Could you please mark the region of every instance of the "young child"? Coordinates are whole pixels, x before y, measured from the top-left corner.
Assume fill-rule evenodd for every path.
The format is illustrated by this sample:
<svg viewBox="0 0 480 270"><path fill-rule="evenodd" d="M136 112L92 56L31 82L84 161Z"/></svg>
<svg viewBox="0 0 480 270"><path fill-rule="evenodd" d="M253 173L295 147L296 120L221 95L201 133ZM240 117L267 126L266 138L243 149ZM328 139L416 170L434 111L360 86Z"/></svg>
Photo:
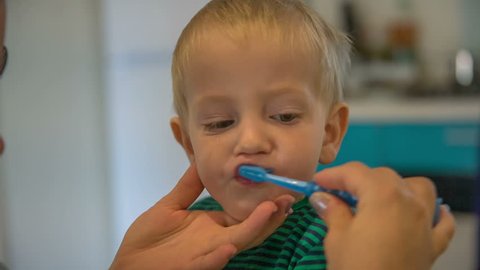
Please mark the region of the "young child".
<svg viewBox="0 0 480 270"><path fill-rule="evenodd" d="M174 105L178 116L171 119L171 126L176 139L184 148L191 162L195 162L200 178L211 196L193 205L191 209L223 210L235 220L242 221L264 200L274 200L284 194L291 194L297 200L284 224L260 245L237 254L226 267L232 269L326 269L326 264L322 243L326 231L326 226L309 204L307 200L298 194L268 183L255 184L238 176L237 169L241 164L252 164L271 169L277 174L307 181L313 178L318 163L331 163L335 158L347 128L348 108L342 101L342 78L349 63L350 44L347 38L325 23L314 11L298 0L213 0L195 15L181 34L174 53L172 66Z"/></svg>

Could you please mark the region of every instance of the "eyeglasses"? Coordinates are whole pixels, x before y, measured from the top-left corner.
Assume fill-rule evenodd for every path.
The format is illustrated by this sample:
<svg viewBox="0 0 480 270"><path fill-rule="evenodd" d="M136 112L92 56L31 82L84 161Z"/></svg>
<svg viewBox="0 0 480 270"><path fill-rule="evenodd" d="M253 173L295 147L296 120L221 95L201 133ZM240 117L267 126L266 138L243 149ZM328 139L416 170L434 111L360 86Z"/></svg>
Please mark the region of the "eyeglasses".
<svg viewBox="0 0 480 270"><path fill-rule="evenodd" d="M1 54L2 59L1 57L0 68L0 78L3 75L5 68L7 64L8 54L7 48L4 45Z"/></svg>

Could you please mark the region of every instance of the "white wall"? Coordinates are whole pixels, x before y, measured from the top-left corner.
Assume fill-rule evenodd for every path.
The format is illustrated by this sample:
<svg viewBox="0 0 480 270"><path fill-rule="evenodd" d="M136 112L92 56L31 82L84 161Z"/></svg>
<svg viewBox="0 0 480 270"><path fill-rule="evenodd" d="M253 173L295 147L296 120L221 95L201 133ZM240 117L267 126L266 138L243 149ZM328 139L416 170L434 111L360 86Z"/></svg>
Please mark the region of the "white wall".
<svg viewBox="0 0 480 270"><path fill-rule="evenodd" d="M101 47L99 42L98 1L92 0L73 1L55 0L12 0L7 3L8 18L6 43L11 52L6 75L0 82L0 131L7 143L5 155L0 158L1 167L0 172L2 203L5 211L0 218L0 224L5 227L6 244L5 255L7 265L12 269L106 269L110 262L110 232L108 228L108 194L105 170L103 138L102 85L100 65Z"/></svg>
<svg viewBox="0 0 480 270"><path fill-rule="evenodd" d="M463 26L466 30L463 35L464 46L469 49L476 51L478 57L480 57L480 32L478 28L480 24L480 1L476 0L462 0L462 22Z"/></svg>
<svg viewBox="0 0 480 270"><path fill-rule="evenodd" d="M105 47L107 58L107 101L109 156L109 169L111 181L115 245L118 246L127 228L138 215L147 209L172 188L187 167L188 162L180 146L176 143L170 130L169 120L173 114L170 69L172 52L179 34L188 21L207 1L169 1L147 0L138 1L120 0L104 0Z"/></svg>

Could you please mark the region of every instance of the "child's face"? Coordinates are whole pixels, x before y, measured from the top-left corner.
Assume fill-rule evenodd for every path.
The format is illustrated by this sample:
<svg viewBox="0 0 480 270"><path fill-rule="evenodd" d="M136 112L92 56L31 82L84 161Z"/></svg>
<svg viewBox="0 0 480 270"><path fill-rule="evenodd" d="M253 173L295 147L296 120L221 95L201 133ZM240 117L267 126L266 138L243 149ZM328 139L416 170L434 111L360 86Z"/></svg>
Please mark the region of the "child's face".
<svg viewBox="0 0 480 270"><path fill-rule="evenodd" d="M177 139L182 143L191 161L195 162L202 182L209 192L223 207L226 212L237 220L244 220L260 202L276 199L280 195L288 193L300 198L298 194L268 183L255 184L241 179L237 176L237 167L242 164L253 164L272 169L277 174L303 180L311 180L321 156L323 147L334 139L335 135L330 134L330 111L315 93L315 77L318 71L312 59L302 56L293 57L289 51L270 42L254 42L252 38L247 44L239 45L230 40L212 37L193 52L186 75L186 95L188 110L188 118L184 124L186 132L180 131L178 118L171 121Z"/></svg>

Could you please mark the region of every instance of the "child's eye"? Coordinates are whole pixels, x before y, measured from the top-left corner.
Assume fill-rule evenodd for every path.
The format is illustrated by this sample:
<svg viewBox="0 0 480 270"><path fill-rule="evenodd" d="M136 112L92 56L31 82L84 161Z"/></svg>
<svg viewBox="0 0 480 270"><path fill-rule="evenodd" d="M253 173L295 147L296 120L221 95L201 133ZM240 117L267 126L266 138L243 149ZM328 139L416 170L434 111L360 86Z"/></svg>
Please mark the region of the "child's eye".
<svg viewBox="0 0 480 270"><path fill-rule="evenodd" d="M210 123L204 125L206 130L209 131L217 131L225 129L231 126L236 121L232 120L221 120L223 121L218 121Z"/></svg>
<svg viewBox="0 0 480 270"><path fill-rule="evenodd" d="M289 123L297 119L298 118L298 114L292 113L284 113L282 114L277 114L270 117L271 118L278 121L285 123Z"/></svg>

